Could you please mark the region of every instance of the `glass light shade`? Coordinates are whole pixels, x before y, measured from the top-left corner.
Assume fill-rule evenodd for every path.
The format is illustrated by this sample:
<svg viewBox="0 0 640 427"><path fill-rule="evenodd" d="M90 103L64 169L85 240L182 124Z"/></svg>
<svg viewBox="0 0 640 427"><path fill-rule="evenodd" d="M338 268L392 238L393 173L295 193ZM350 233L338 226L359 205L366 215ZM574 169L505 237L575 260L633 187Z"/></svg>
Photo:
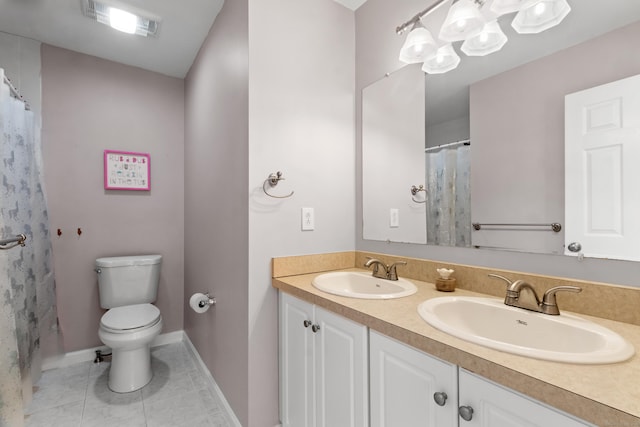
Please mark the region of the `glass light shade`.
<svg viewBox="0 0 640 427"><path fill-rule="evenodd" d="M478 7L473 0L458 0L458 2L454 3L449 10L446 18L441 28L439 35L439 39L447 42L451 42L463 40L473 35L481 30L484 25L484 19L481 14Z"/></svg>
<svg viewBox="0 0 640 427"><path fill-rule="evenodd" d="M439 48L436 53L426 59L421 70L429 74L440 74L445 73L454 69L457 67L461 60L450 43Z"/></svg>
<svg viewBox="0 0 640 427"><path fill-rule="evenodd" d="M403 62L409 64L418 63L422 62L436 51L437 46L431 33L419 22L417 22L408 35L401 49L399 59Z"/></svg>
<svg viewBox="0 0 640 427"><path fill-rule="evenodd" d="M571 9L566 0L530 0L527 7L518 12L512 22L512 27L519 33L524 34L539 33L557 25L567 16Z"/></svg>
<svg viewBox="0 0 640 427"><path fill-rule="evenodd" d="M501 15L519 11L524 7L531 3L531 0L493 0L493 1L490 7L491 11L498 15Z"/></svg>
<svg viewBox="0 0 640 427"><path fill-rule="evenodd" d="M481 32L465 40L461 47L462 52L469 56L484 56L495 52L501 49L507 41L506 35L504 34L496 20L486 23Z"/></svg>

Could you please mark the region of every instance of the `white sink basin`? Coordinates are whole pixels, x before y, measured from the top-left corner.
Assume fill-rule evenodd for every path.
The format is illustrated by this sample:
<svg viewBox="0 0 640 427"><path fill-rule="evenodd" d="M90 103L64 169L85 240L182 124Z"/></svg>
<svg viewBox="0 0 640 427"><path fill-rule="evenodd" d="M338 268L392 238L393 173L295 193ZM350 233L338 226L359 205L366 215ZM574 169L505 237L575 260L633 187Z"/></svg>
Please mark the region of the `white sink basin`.
<svg viewBox="0 0 640 427"><path fill-rule="evenodd" d="M355 298L368 299L390 299L404 297L413 294L418 290L413 283L401 278L395 281L376 278L369 274L358 272L332 272L319 275L314 278L312 282L314 287L325 292L337 295Z"/></svg>
<svg viewBox="0 0 640 427"><path fill-rule="evenodd" d="M547 315L505 305L502 301L488 298L466 297L439 297L421 303L418 308L419 315L428 323L439 330L468 341L491 348L507 352L539 359L570 363L597 364L621 362L632 357L635 352L634 347L618 334L593 322L571 315L562 313L558 316Z"/></svg>

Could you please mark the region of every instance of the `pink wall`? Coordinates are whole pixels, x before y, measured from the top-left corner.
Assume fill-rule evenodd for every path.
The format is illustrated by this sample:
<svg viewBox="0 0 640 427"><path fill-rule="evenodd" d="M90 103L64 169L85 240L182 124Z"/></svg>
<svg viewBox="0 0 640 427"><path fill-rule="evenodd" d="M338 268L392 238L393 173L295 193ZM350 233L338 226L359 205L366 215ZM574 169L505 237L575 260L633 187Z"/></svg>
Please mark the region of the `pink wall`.
<svg viewBox="0 0 640 427"><path fill-rule="evenodd" d="M52 230L62 229L62 236L53 238L53 246L59 313L66 352L101 345L97 333L102 310L99 303L94 261L97 257L133 254L158 253L164 255L157 303L164 320L163 333L183 329L184 167L184 85L182 80L42 44L42 79L43 121L42 132L45 179ZM102 155L106 148L151 153L151 192L104 191ZM75 234L78 228L82 228L82 236Z"/></svg>
<svg viewBox="0 0 640 427"><path fill-rule="evenodd" d="M215 379L242 425L248 426L248 242L248 36L247 0L226 1L186 78L185 145L185 222L185 301L195 292L211 291L217 300L217 305L204 314L196 314L188 308L185 314L185 330Z"/></svg>

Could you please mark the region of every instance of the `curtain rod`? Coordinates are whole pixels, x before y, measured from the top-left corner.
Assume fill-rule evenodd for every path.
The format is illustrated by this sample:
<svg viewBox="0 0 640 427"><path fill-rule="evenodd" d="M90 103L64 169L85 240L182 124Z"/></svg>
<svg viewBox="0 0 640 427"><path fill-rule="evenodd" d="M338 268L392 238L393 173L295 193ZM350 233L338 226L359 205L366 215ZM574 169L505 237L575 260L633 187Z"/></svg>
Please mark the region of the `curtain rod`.
<svg viewBox="0 0 640 427"><path fill-rule="evenodd" d="M4 83L9 87L10 92L14 97L23 102L24 102L26 110L30 110L30 108L29 104L19 92L17 88L11 83L10 79L8 79L4 74L3 79Z"/></svg>
<svg viewBox="0 0 640 427"><path fill-rule="evenodd" d="M436 146L425 148L425 152L432 151L442 148L451 147L457 145L471 145L471 143L470 139L465 139L467 140L462 140L454 142L443 144Z"/></svg>

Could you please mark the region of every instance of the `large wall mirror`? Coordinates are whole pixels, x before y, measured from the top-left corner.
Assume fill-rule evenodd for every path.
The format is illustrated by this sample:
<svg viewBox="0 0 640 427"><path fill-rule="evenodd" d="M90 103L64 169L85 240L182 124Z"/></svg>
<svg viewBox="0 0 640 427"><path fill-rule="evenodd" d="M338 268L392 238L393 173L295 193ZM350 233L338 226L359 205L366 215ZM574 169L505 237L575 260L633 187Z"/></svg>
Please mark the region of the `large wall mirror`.
<svg viewBox="0 0 640 427"><path fill-rule="evenodd" d="M409 65L366 87L362 93L363 195L363 239L374 240L488 248L536 253L562 254L638 260L639 256L627 256L600 250L588 238L580 251L568 251L567 221L574 225L574 220L565 217L565 200L574 207L574 193L587 191L571 187L565 190L565 101L568 95L640 74L640 0L572 0L571 12L560 25L539 34L520 35L510 28L510 14L502 27L509 40L502 50L484 57L467 57L460 53L462 60L458 68L441 75L420 75L420 65ZM597 176L604 177L608 166L602 156ZM446 178L453 168L454 178ZM406 143L408 133L413 143ZM414 143L419 136L422 144Z"/></svg>

